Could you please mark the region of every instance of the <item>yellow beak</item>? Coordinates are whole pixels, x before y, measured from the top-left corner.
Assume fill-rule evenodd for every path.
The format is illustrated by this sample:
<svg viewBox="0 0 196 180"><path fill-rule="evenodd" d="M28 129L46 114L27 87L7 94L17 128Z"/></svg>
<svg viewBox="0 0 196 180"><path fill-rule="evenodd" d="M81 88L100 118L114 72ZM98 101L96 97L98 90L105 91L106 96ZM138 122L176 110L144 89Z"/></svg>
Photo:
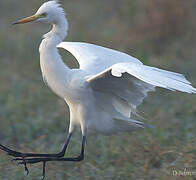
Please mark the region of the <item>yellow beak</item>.
<svg viewBox="0 0 196 180"><path fill-rule="evenodd" d="M40 15L35 15L28 17L17 21L13 23L13 25L18 24L22 24L34 21L40 18Z"/></svg>

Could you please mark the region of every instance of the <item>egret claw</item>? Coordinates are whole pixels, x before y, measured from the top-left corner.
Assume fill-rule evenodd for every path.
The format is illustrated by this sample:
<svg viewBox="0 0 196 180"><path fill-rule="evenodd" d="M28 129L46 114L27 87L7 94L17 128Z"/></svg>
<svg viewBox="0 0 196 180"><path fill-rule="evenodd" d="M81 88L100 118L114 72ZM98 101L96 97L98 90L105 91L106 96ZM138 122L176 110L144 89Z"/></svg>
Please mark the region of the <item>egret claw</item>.
<svg viewBox="0 0 196 180"><path fill-rule="evenodd" d="M43 161L43 169L42 180L46 179L45 178L45 173L46 165L46 161Z"/></svg>
<svg viewBox="0 0 196 180"><path fill-rule="evenodd" d="M22 163L21 161L20 164L23 164L26 172L28 176L29 173L29 170L28 170L26 162L24 156L22 159Z"/></svg>
<svg viewBox="0 0 196 180"><path fill-rule="evenodd" d="M25 170L28 177L29 171L26 165L25 166Z"/></svg>

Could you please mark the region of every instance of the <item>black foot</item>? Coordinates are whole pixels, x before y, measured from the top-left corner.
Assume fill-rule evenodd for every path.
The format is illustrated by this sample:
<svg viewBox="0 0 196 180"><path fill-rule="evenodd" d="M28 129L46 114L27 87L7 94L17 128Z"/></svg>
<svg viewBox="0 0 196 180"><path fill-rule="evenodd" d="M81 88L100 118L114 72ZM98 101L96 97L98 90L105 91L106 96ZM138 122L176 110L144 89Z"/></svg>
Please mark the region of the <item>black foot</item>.
<svg viewBox="0 0 196 180"><path fill-rule="evenodd" d="M27 167L27 164L33 164L42 162L43 164L43 172L42 170L43 179L45 178L46 168L46 162L53 161L71 161L78 162L83 160L84 158L84 150L85 140L85 136L83 136L82 143L82 147L80 155L78 157L70 158L63 158L71 137L71 133L69 133L66 141L62 151L60 153L54 154L45 154L27 153L23 153L15 151L12 150L0 144L0 150L2 150L6 152L11 156L14 157L13 161L17 161L19 165L20 164L24 165L25 170L28 176L29 172L29 171ZM36 157L34 158L31 157Z"/></svg>
<svg viewBox="0 0 196 180"><path fill-rule="evenodd" d="M42 162L43 164L42 176L42 180L45 178L46 167L46 163L50 161L71 161L78 162L83 160L84 158L84 154L81 154L80 156L73 158L56 158L54 157L50 158L52 157L44 158L29 158L25 159L21 158L14 158L13 161L18 161L18 164L21 164L25 166L26 168L27 166L25 165L30 164L34 164ZM28 172L28 169L27 170Z"/></svg>
<svg viewBox="0 0 196 180"><path fill-rule="evenodd" d="M18 161L18 164L20 164L24 165L25 173L26 171L27 175L29 174L29 170L28 169L27 164L31 164L41 162L43 162L43 171L42 175L43 175L42 179L46 178L45 177L46 167L46 161L44 159L40 161L35 160L37 161L33 162L35 161L30 161L30 159L25 159L29 157L46 157L46 159L49 158L53 157L54 158L59 158L64 156L65 150L61 151L60 153L54 154L44 154L28 153L23 153L15 151L12 150L0 144L0 150L6 151L9 156L16 157L11 161ZM40 159L40 158L36 158L38 159ZM35 158L33 158L35 159L37 159Z"/></svg>
<svg viewBox="0 0 196 180"><path fill-rule="evenodd" d="M17 163L20 165L24 165L25 169L25 170L27 173L28 176L29 172L29 171L27 167L27 164L33 164L41 162L43 163L42 178L42 180L45 179L46 169L46 162L48 161L42 160L39 158L26 159L24 158L15 158L11 160L14 161L18 161Z"/></svg>
<svg viewBox="0 0 196 180"><path fill-rule="evenodd" d="M23 154L19 152L14 151L0 144L0 149L8 153L8 155L15 157L21 157L21 158L23 162L24 168L28 176L29 172L29 169L28 171L27 165L25 161L25 157L24 154Z"/></svg>
<svg viewBox="0 0 196 180"><path fill-rule="evenodd" d="M27 175L29 174L29 170L28 170L26 162L24 156L22 159L24 167L25 170Z"/></svg>
<svg viewBox="0 0 196 180"><path fill-rule="evenodd" d="M0 144L0 149L6 152L7 152L8 155L13 157L17 157L11 160L14 161L21 161L17 163L20 164L24 165L24 168L27 175L29 174L29 169L28 171L27 163L25 158L29 157L42 155L47 156L48 154L35 154L27 153L23 153L15 151L14 151ZM46 178L45 177L45 173L46 163L47 162L43 161L43 177L42 179ZM51 156L58 157L59 155L62 156L60 153L58 154L49 154L50 157Z"/></svg>

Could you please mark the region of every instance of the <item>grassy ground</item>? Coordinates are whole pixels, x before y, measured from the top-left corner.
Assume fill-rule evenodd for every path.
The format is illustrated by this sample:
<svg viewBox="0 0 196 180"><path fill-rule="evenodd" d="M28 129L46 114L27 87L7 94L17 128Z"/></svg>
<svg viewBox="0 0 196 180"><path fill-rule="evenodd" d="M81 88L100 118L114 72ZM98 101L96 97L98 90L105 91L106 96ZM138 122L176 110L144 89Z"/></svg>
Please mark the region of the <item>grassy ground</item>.
<svg viewBox="0 0 196 180"><path fill-rule="evenodd" d="M87 141L85 161L78 163L47 163L47 180L57 179L66 179L73 180L78 179L95 180L110 179L124 180L133 179L194 179L196 176L173 176L173 170L196 172L196 133L195 129L196 123L196 96L177 92L171 92L158 88L156 93L149 94L149 96L139 108L140 111L144 112L148 122L154 125L155 129L137 132L130 134L126 133L119 136L106 137L101 135L89 134ZM15 149L26 152L44 152L51 153L59 151L63 144L69 124L69 112L67 106L43 84L39 66L39 56L38 49L41 35L47 31L49 27L38 24L23 25L14 27L10 25L13 20L32 14L41 5L41 1L7 0L0 0L0 7L0 123L0 142ZM196 41L195 33L196 27L194 18L196 14L194 1L172 0L159 1L151 0L147 1L141 0L125 0L119 1L115 0L107 1L86 0L82 1L64 1L63 6L65 7L70 24L70 28L68 40L90 42L114 48L131 54L141 59L146 64L184 73L191 82L196 86L196 80L195 61L196 53L195 49ZM25 176L23 167L15 164L5 153L0 151L0 179L6 180L37 179L42 176L41 164L30 166L30 173L28 177ZM74 134L66 156L78 155L80 149L81 135L79 131ZM77 64L71 56L64 53L63 57L69 66L74 68Z"/></svg>

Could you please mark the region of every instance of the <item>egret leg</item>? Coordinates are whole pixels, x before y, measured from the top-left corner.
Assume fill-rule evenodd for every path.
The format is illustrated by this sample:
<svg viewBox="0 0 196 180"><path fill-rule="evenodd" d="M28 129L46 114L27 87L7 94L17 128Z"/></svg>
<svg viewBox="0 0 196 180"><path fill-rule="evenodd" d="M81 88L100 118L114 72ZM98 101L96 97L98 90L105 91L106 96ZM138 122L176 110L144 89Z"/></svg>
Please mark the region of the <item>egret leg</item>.
<svg viewBox="0 0 196 180"><path fill-rule="evenodd" d="M83 135L82 141L82 145L80 155L77 157L71 157L67 158L59 157L45 157L33 158L29 158L25 159L25 163L22 158L16 158L13 160L19 161L18 164L24 164L22 165L29 164L34 164L42 162L43 164L43 175L42 173L43 179L45 178L45 174L46 170L45 171L46 166L46 162L53 161L69 161L78 162L83 160L84 158L84 149L86 137L84 136Z"/></svg>
<svg viewBox="0 0 196 180"><path fill-rule="evenodd" d="M69 144L72 133L69 133L67 137L64 145L62 151L58 152L60 153L50 154L46 154L30 153L24 153L16 151L14 151L0 144L0 149L8 153L8 155L15 157L20 157L24 158L29 157L63 157L65 154L68 144Z"/></svg>
<svg viewBox="0 0 196 180"><path fill-rule="evenodd" d="M82 161L84 158L84 151L85 141L86 137L84 136L83 135L82 142L82 146L80 154L78 157L62 158L64 157L47 157L31 158L26 158L25 161L27 164L33 164L41 162L56 161ZM22 161L18 163L20 164L24 164L24 161L23 163L22 158L16 158L13 160L20 161Z"/></svg>

